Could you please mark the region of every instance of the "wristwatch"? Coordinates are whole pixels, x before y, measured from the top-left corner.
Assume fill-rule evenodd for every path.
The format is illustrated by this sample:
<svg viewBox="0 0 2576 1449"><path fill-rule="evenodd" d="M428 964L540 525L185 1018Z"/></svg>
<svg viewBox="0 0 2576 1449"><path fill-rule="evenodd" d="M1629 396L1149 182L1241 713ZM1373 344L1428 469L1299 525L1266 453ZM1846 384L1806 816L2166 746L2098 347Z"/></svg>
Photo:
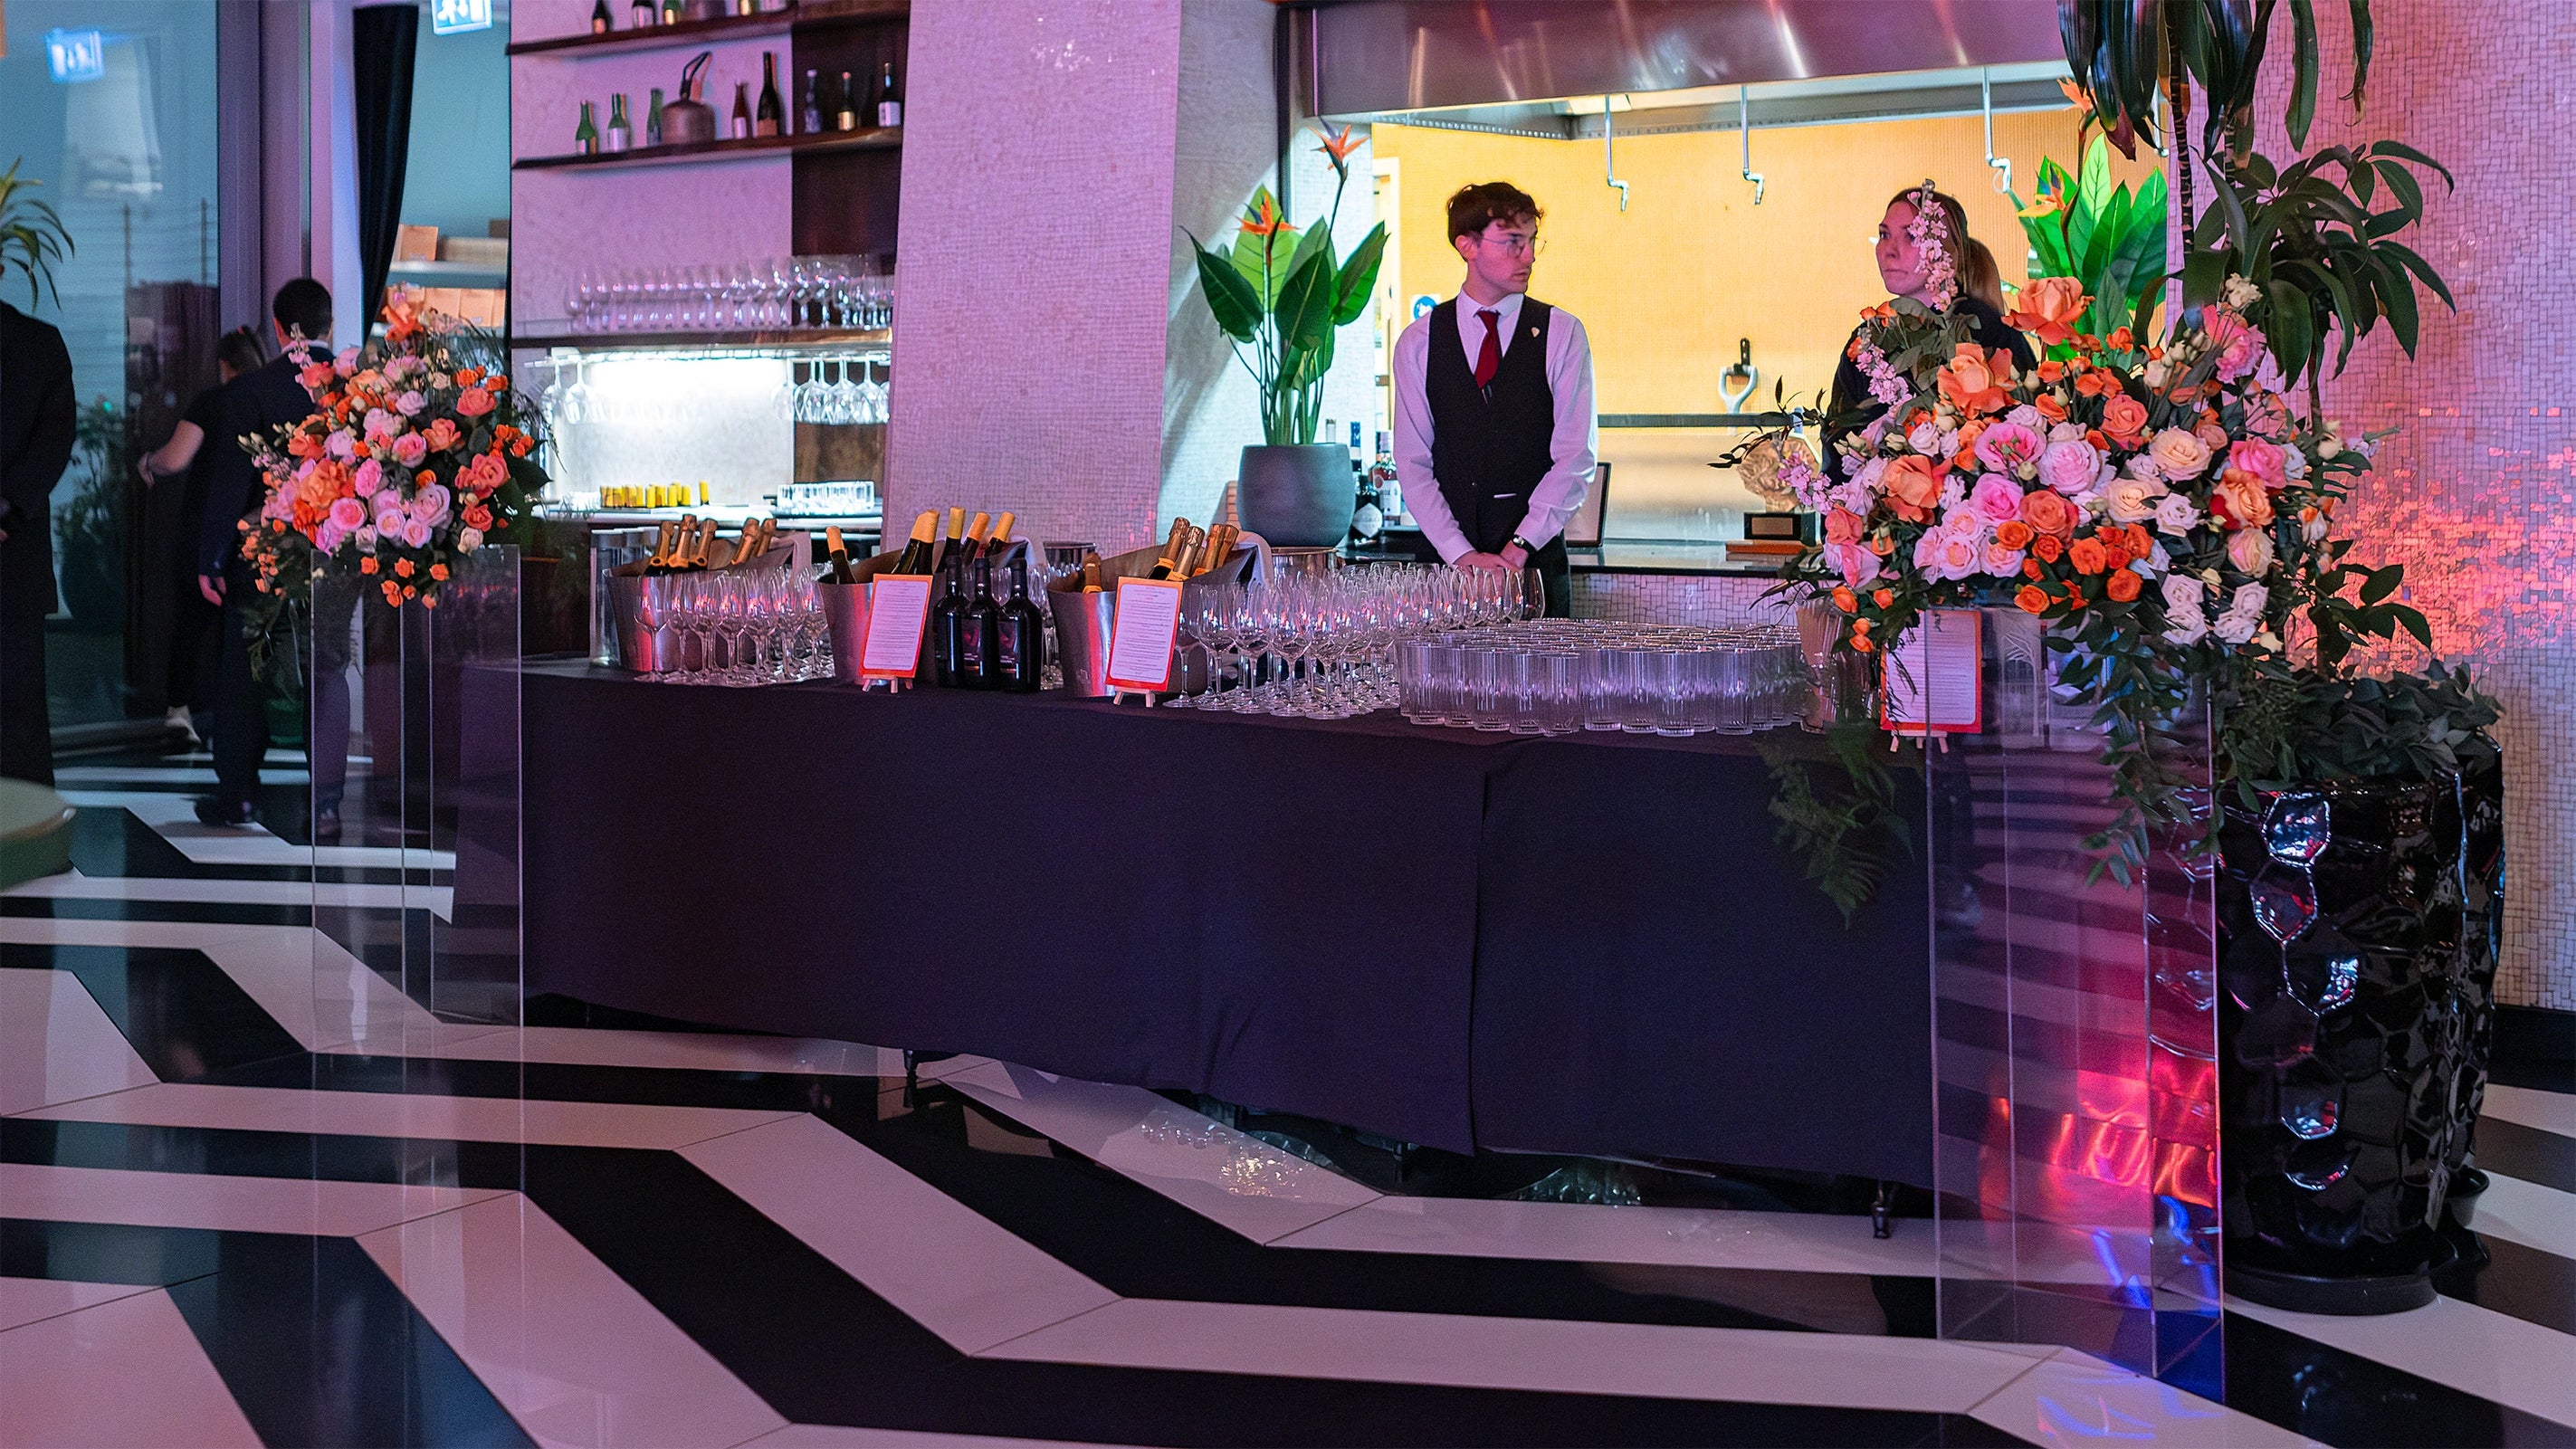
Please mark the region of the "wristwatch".
<svg viewBox="0 0 2576 1449"><path fill-rule="evenodd" d="M1535 555L1538 546L1530 543L1515 533L1509 540L1509 546L1516 546L1522 549L1525 555Z"/></svg>

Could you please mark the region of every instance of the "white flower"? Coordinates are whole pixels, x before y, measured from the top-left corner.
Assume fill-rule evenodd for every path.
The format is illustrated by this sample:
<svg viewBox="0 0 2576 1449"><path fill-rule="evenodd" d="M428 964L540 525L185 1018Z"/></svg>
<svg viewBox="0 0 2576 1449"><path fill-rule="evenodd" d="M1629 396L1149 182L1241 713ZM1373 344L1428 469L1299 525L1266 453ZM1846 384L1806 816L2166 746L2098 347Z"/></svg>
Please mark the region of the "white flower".
<svg viewBox="0 0 2576 1449"><path fill-rule="evenodd" d="M1953 472L1944 482L1939 501L1941 506L1945 511L1957 508L1966 499L1966 485L1958 473Z"/></svg>
<svg viewBox="0 0 2576 1449"><path fill-rule="evenodd" d="M2048 440L2052 443L2084 439L2087 431L2083 425L2072 420L2056 424L2048 430Z"/></svg>
<svg viewBox="0 0 2576 1449"><path fill-rule="evenodd" d="M2168 370L2166 362L2161 359L2147 363L2142 373L2143 380L2150 389L2160 390L2166 385Z"/></svg>
<svg viewBox="0 0 2576 1449"><path fill-rule="evenodd" d="M2162 474L2153 458L2144 451L2129 457L2122 466L2122 470L2129 477L2145 480L2162 480Z"/></svg>
<svg viewBox="0 0 2576 1449"><path fill-rule="evenodd" d="M2261 627L2260 614L2246 615L2231 610L2217 619L2214 629L2222 640L2233 645L2240 645L2248 642Z"/></svg>
<svg viewBox="0 0 2576 1449"><path fill-rule="evenodd" d="M2202 611L2207 587L2198 578L2178 572L2169 575L2162 581L2161 590L2169 613L2199 615Z"/></svg>
<svg viewBox="0 0 2576 1449"><path fill-rule="evenodd" d="M2227 555L2231 564L2246 575L2261 578L2273 563L2274 549L2269 530L2248 527L2233 534L2227 543Z"/></svg>
<svg viewBox="0 0 2576 1449"><path fill-rule="evenodd" d="M372 550L376 547L378 535L374 525L363 525L353 531L351 536L362 550Z"/></svg>
<svg viewBox="0 0 2576 1449"><path fill-rule="evenodd" d="M2167 493L2157 501L2155 511L2156 526L2159 532L2178 537L2186 534L2200 523L2200 512L2186 495Z"/></svg>
<svg viewBox="0 0 2576 1449"><path fill-rule="evenodd" d="M2033 405L2025 403L2013 407L2006 415L2006 420L2036 433L2044 431L2046 426L2045 419Z"/></svg>
<svg viewBox="0 0 2576 1449"><path fill-rule="evenodd" d="M2308 473L2309 463L2305 456L2295 445L2282 444L2285 477L2292 481L2304 480Z"/></svg>
<svg viewBox="0 0 2576 1449"><path fill-rule="evenodd" d="M2301 526L2302 535L2305 541L2312 543L2322 542L2327 536L2330 528L2329 520L2321 513L2315 513L2311 509L2312 515L2304 520Z"/></svg>
<svg viewBox="0 0 2576 1449"><path fill-rule="evenodd" d="M2169 614L2164 636L2169 642L2179 645L2191 645L2199 642L2210 632L2206 616L2196 607L2187 611Z"/></svg>
<svg viewBox="0 0 2576 1449"><path fill-rule="evenodd" d="M1905 435L1906 441L1916 452L1933 456L1948 456L1947 450L1941 448L1940 431L1930 419L1917 424Z"/></svg>
<svg viewBox="0 0 2576 1449"><path fill-rule="evenodd" d="M2222 302L2229 309L2241 312L2260 300L2262 295L2258 288L2242 275L2231 274L2222 283Z"/></svg>
<svg viewBox="0 0 2576 1449"><path fill-rule="evenodd" d="M454 542L459 553L470 553L476 551L482 544L484 540L482 532L471 527L463 527L459 531Z"/></svg>

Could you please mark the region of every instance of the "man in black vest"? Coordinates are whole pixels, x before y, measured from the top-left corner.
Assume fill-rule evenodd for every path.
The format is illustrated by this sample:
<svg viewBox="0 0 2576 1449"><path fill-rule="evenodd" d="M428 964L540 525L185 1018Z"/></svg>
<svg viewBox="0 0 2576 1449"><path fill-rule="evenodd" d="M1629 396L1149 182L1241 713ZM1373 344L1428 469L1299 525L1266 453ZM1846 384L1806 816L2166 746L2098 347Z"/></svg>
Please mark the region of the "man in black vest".
<svg viewBox="0 0 2576 1449"><path fill-rule="evenodd" d="M0 302L0 774L50 786L53 782L47 694L45 620L56 604L48 501L74 451L77 415L72 364L62 335L56 328Z"/></svg>
<svg viewBox="0 0 2576 1449"><path fill-rule="evenodd" d="M1394 458L1406 502L1441 559L1458 567L1515 571L1535 566L1544 582L1548 615L1562 618L1570 613L1570 584L1562 531L1584 498L1595 468L1596 426L1589 344L1578 318L1525 295L1538 247L1539 207L1529 195L1507 182L1490 182L1464 187L1447 202L1448 232L1468 271L1458 296L1416 319L1400 336L1395 349Z"/></svg>

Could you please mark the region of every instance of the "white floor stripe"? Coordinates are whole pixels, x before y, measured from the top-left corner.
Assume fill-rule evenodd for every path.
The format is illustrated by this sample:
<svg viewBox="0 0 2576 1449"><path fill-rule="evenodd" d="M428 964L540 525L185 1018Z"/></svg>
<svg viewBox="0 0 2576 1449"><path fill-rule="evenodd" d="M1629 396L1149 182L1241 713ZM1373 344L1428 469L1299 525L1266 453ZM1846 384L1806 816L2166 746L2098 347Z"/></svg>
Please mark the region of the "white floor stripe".
<svg viewBox="0 0 2576 1449"><path fill-rule="evenodd" d="M2561 1257L2576 1259L2576 1194L2490 1171L2490 1186L2478 1201L2473 1220L2476 1233L2497 1237Z"/></svg>
<svg viewBox="0 0 2576 1449"><path fill-rule="evenodd" d="M0 1162L0 1218L352 1237L499 1196L495 1191L381 1183L240 1177L143 1170L73 1168Z"/></svg>
<svg viewBox="0 0 2576 1449"><path fill-rule="evenodd" d="M0 1115L7 1115L154 1082L154 1074L76 977L58 970L0 969Z"/></svg>
<svg viewBox="0 0 2576 1449"><path fill-rule="evenodd" d="M900 1051L824 1040L709 1033L579 1028L534 1027L504 1029L439 1046L436 1055L448 1059L501 1060L646 1068L848 1076L901 1077Z"/></svg>
<svg viewBox="0 0 2576 1449"><path fill-rule="evenodd" d="M118 1299L153 1290L148 1286L0 1276L0 1332Z"/></svg>
<svg viewBox="0 0 2576 1449"><path fill-rule="evenodd" d="M1931 1224L1908 1219L1889 1240L1874 1240L1867 1216L1384 1196L1316 1225L1274 1240L1273 1246L1809 1273L1922 1275L1935 1270Z"/></svg>
<svg viewBox="0 0 2576 1449"><path fill-rule="evenodd" d="M310 866L387 869L454 870L456 856L450 851L358 846L297 847L256 825L233 828L205 826L195 819L193 801L185 796L164 793L64 790L65 801L77 808L112 808L128 810L198 865Z"/></svg>
<svg viewBox="0 0 2576 1449"><path fill-rule="evenodd" d="M1116 1300L1113 1293L815 1117L803 1116L684 1148L680 1155L956 1349L970 1354Z"/></svg>
<svg viewBox="0 0 2576 1449"><path fill-rule="evenodd" d="M152 784L192 786L211 791L218 782L212 767L160 766L65 766L56 768L57 788ZM261 770L262 785L309 785L309 772L302 768L269 768Z"/></svg>
<svg viewBox="0 0 2576 1449"><path fill-rule="evenodd" d="M176 1083L149 1086L22 1114L42 1119L232 1130L671 1150L769 1124L812 1119L781 1111L355 1091L333 1091Z"/></svg>
<svg viewBox="0 0 2576 1449"><path fill-rule="evenodd" d="M1975 1406L1973 1417L2032 1443L2068 1449L2112 1441L2150 1442L2164 1449L2264 1449L2272 1446L2299 1446L2314 1443L2295 1433L2071 1349L2064 1349Z"/></svg>
<svg viewBox="0 0 2576 1449"><path fill-rule="evenodd" d="M262 1443L174 1303L158 1288L118 1296L113 1300L0 1333L0 1441L0 1445L122 1446L126 1449L225 1449Z"/></svg>
<svg viewBox="0 0 2576 1449"><path fill-rule="evenodd" d="M2344 1317L2290 1313L2230 1297L2227 1312L2241 1314L2400 1370L2576 1428L2576 1338L2447 1296L2430 1305L2403 1313L2366 1317Z"/></svg>
<svg viewBox="0 0 2576 1449"><path fill-rule="evenodd" d="M314 906L388 910L427 909L442 919L451 919L453 887L442 886L140 877L93 877L74 871L30 881L1 892L0 896L51 899L147 901L181 904L230 904L297 907Z"/></svg>
<svg viewBox="0 0 2576 1449"><path fill-rule="evenodd" d="M2490 1083L2484 1095L2483 1114L2519 1124L2576 1138L2576 1095Z"/></svg>
<svg viewBox="0 0 2576 1449"><path fill-rule="evenodd" d="M734 1445L785 1426L782 1418L535 1205L514 1194L360 1236L359 1243L522 1427L542 1444L594 1446Z"/></svg>

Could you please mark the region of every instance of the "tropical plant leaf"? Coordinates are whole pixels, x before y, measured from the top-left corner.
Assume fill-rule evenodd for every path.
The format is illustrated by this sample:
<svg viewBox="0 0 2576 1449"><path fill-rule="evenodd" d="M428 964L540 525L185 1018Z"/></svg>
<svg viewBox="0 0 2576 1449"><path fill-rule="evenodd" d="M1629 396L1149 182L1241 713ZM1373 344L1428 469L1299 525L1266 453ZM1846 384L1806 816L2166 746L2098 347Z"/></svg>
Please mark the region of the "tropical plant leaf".
<svg viewBox="0 0 2576 1449"><path fill-rule="evenodd" d="M1342 264L1336 280L1332 320L1337 327L1357 320L1368 307L1387 240L1387 229L1382 221L1365 235Z"/></svg>
<svg viewBox="0 0 2576 1449"><path fill-rule="evenodd" d="M1332 328L1334 267L1328 253L1317 249L1292 266L1274 310L1283 350L1310 351L1320 347Z"/></svg>
<svg viewBox="0 0 2576 1449"><path fill-rule="evenodd" d="M2317 87L2318 53L2317 27L2312 0L2290 0L2294 31L2294 49L2291 97L2285 119L2287 132L2293 149L2303 149L2314 116Z"/></svg>
<svg viewBox="0 0 2576 1449"><path fill-rule="evenodd" d="M2307 295L2290 282L2275 278L2268 289L2270 307L2264 322L2266 334L2287 381L2293 382L2301 376L2309 361L2313 340L2311 329L2311 306Z"/></svg>
<svg viewBox="0 0 2576 1449"><path fill-rule="evenodd" d="M2419 319L2412 281L2403 267L2393 262L2375 259L2370 278L2388 322L2402 350L2411 358L2416 353Z"/></svg>
<svg viewBox="0 0 2576 1449"><path fill-rule="evenodd" d="M2393 241L2380 241L2375 244L2378 251L2384 255L2393 258L2411 272L2448 307L2456 311L2457 305L2447 285L2423 258L2408 247Z"/></svg>
<svg viewBox="0 0 2576 1449"><path fill-rule="evenodd" d="M2362 107L2367 78L2375 47L2375 29L2370 8L2370 0L2348 0L2354 51L2351 89L2346 96L2358 114Z"/></svg>
<svg viewBox="0 0 2576 1449"><path fill-rule="evenodd" d="M1255 339L1265 310L1255 281L1245 278L1234 260L1216 255L1192 236L1191 241L1197 261L1201 288L1220 331L1236 342L1248 343Z"/></svg>

